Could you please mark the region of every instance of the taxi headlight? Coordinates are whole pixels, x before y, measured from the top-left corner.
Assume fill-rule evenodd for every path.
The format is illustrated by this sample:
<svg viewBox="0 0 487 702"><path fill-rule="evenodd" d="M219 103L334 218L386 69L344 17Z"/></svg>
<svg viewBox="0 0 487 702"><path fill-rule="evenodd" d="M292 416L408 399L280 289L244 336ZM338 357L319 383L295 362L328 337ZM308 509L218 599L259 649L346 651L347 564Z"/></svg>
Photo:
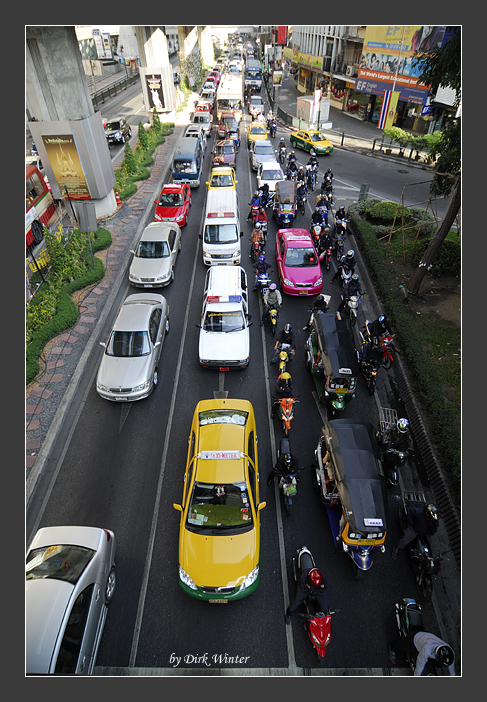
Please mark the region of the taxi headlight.
<svg viewBox="0 0 487 702"><path fill-rule="evenodd" d="M321 285L322 285L323 281L323 278L322 277L318 279L315 284L316 286Z"/></svg>
<svg viewBox="0 0 487 702"><path fill-rule="evenodd" d="M286 278L283 279L285 284L291 287L294 287L294 283L290 280Z"/></svg>
<svg viewBox="0 0 487 702"><path fill-rule="evenodd" d="M240 586L239 590L242 591L246 589L254 583L258 577L259 573L259 566L256 566L249 575L245 578Z"/></svg>
<svg viewBox="0 0 487 702"><path fill-rule="evenodd" d="M195 583L194 582L179 564L179 577L180 579L185 585L194 590L198 589Z"/></svg>

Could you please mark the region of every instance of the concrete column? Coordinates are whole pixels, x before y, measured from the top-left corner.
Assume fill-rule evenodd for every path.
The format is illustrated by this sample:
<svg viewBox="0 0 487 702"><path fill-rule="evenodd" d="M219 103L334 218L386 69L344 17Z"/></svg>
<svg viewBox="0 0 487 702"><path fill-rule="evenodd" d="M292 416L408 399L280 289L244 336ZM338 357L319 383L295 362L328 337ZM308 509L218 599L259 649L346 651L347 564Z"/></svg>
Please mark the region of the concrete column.
<svg viewBox="0 0 487 702"><path fill-rule="evenodd" d="M94 111L84 71L74 26L26 27L26 104L30 130L55 196L64 197L66 187L72 200L93 200L97 218L105 217L116 211L116 199L113 190L115 178L100 113Z"/></svg>
<svg viewBox="0 0 487 702"><path fill-rule="evenodd" d="M149 112L155 107L158 113L167 113L175 109L176 105L175 89L172 72L172 67L169 58L167 38L161 26L136 26L135 28L141 64L140 73L142 91L144 96L144 102Z"/></svg>

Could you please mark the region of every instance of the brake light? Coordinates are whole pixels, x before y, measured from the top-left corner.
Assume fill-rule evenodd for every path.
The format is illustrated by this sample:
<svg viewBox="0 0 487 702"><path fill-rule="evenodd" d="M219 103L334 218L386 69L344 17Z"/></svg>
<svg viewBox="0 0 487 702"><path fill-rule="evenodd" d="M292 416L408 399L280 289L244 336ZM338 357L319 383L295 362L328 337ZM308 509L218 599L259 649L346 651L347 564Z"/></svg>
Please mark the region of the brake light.
<svg viewBox="0 0 487 702"><path fill-rule="evenodd" d="M107 539L107 542L109 542L111 538L111 535L109 531L105 529L104 531L105 531Z"/></svg>

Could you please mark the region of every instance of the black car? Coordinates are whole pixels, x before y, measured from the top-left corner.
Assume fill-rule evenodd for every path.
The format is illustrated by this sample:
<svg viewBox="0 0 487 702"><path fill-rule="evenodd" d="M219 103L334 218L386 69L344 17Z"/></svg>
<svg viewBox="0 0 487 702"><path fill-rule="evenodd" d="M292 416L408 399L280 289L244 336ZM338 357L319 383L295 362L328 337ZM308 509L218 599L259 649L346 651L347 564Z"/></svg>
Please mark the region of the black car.
<svg viewBox="0 0 487 702"><path fill-rule="evenodd" d="M115 143L123 143L132 136L129 122L124 118L120 119L107 122L105 126L105 132L108 144Z"/></svg>

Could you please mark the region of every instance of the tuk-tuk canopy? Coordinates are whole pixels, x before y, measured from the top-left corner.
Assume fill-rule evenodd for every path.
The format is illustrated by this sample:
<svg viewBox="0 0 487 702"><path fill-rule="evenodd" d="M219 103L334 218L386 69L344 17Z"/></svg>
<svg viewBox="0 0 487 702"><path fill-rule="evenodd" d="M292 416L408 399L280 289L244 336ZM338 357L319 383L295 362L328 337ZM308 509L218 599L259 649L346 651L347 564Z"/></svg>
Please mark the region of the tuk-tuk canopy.
<svg viewBox="0 0 487 702"><path fill-rule="evenodd" d="M386 508L385 479L379 472L379 449L372 424L363 420L340 419L326 422L322 430L323 436L332 461L332 469L342 505L350 525L350 531L356 531L362 534L382 532L386 531Z"/></svg>
<svg viewBox="0 0 487 702"><path fill-rule="evenodd" d="M296 182L287 180L277 181L275 188L275 201L281 204L295 204L297 197L297 189Z"/></svg>
<svg viewBox="0 0 487 702"><path fill-rule="evenodd" d="M327 374L336 377L345 377L349 378L358 377L359 373L359 366L351 329L348 318L342 317L337 314L328 314L318 310L312 314L312 325L316 334L317 343L321 352L324 366Z"/></svg>

